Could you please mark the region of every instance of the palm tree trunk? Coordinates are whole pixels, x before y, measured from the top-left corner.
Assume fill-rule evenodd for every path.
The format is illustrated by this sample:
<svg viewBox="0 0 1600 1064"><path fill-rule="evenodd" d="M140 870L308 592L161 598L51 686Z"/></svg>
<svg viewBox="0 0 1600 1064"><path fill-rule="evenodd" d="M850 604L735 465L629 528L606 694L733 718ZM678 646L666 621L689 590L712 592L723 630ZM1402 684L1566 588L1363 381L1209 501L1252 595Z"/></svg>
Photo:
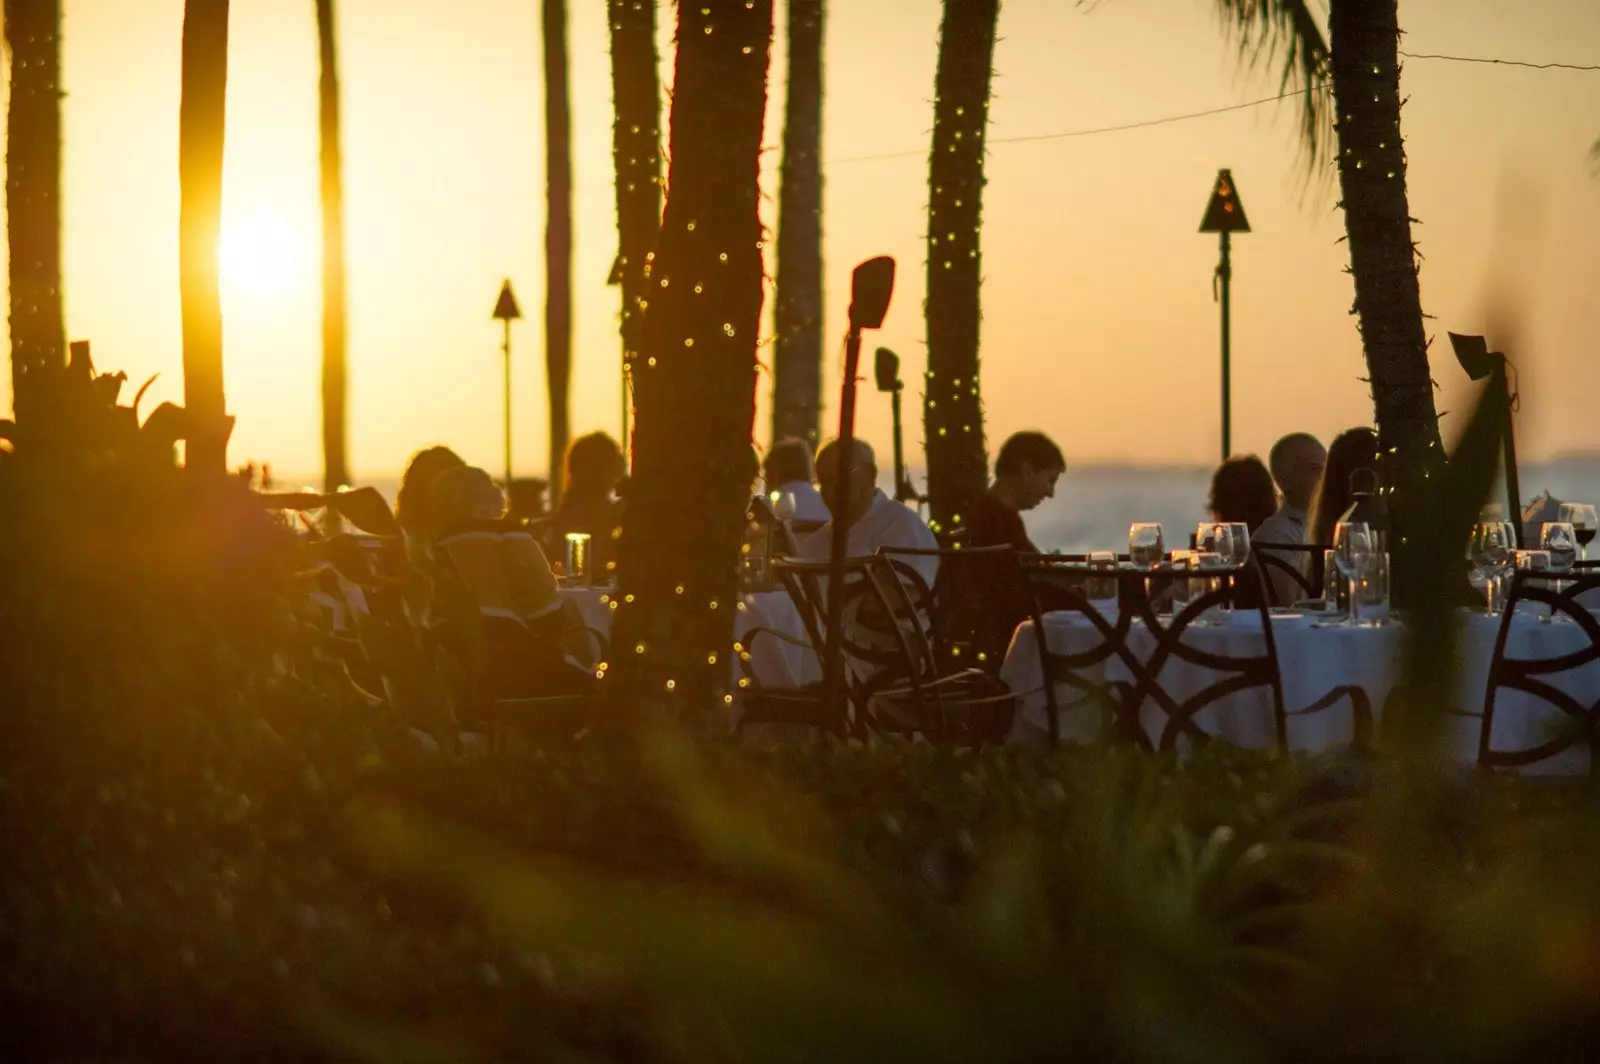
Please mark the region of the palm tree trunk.
<svg viewBox="0 0 1600 1064"><path fill-rule="evenodd" d="M11 55L10 92L7 128L6 186L13 405L19 425L26 427L47 408L52 371L65 365L65 346L61 287L60 210L61 123L60 108L60 5L58 0L4 0L4 33Z"/></svg>
<svg viewBox="0 0 1600 1064"><path fill-rule="evenodd" d="M543 0L543 38L545 89L547 216L545 240L546 270L545 341L549 414L550 486L552 504L560 500L563 464L569 436L569 385L571 361L572 182L566 0Z"/></svg>
<svg viewBox="0 0 1600 1064"><path fill-rule="evenodd" d="M819 434L821 405L822 323L822 186L821 161L823 0L788 0L788 71L777 240L773 422L773 439L800 438L815 444Z"/></svg>
<svg viewBox="0 0 1600 1064"><path fill-rule="evenodd" d="M645 267L658 239L661 223L661 155L659 62L656 43L656 6L654 0L612 0L610 14L611 51L614 106L613 145L619 244L614 281L621 287L622 301L620 328L623 351L624 388L622 425L625 438L628 433L629 398L626 392L643 345L644 317L639 303L646 298Z"/></svg>
<svg viewBox="0 0 1600 1064"><path fill-rule="evenodd" d="M984 183L984 148L999 0L945 0L936 78L927 245L927 294L925 306L928 352L924 415L931 527L946 541L959 535L962 511L987 488L987 463L979 379L981 194Z"/></svg>
<svg viewBox="0 0 1600 1064"><path fill-rule="evenodd" d="M635 373L636 419L633 469L620 545L621 604L613 631L613 705L633 707L683 706L695 713L720 704L731 678L731 631L737 604L736 573L754 469L753 447L757 340L763 299L759 167L774 0L701 0L678 6L677 48L671 120L670 175L661 238L648 275L643 358Z"/></svg>
<svg viewBox="0 0 1600 1064"><path fill-rule="evenodd" d="M316 0L320 63L319 103L323 273L322 374L322 429L324 456L324 490L331 493L350 483L347 449L347 364L344 211L341 135L341 106L333 0Z"/></svg>
<svg viewBox="0 0 1600 1064"><path fill-rule="evenodd" d="M1400 129L1400 113L1397 0L1333 0L1330 12L1330 44L1334 97L1337 109L1338 169L1355 291L1354 312L1358 317L1390 489L1401 489L1408 477L1437 469L1443 458L1433 393L1406 190L1406 159ZM1395 502L1404 506L1404 492Z"/></svg>
<svg viewBox="0 0 1600 1064"><path fill-rule="evenodd" d="M208 475L221 475L226 469L227 424L223 383L223 330L217 255L221 224L227 69L229 0L186 0L182 42L181 98L179 123L180 263L185 404L191 425L185 460L189 468Z"/></svg>

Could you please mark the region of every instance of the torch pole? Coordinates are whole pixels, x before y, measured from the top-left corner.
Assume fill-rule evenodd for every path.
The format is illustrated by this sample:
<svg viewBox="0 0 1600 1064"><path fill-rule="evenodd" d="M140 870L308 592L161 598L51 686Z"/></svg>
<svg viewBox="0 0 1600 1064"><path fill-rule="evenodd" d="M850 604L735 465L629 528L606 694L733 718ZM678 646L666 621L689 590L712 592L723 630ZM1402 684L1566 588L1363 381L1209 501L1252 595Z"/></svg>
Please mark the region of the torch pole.
<svg viewBox="0 0 1600 1064"><path fill-rule="evenodd" d="M505 488L508 498L511 491L513 466L512 459L512 382L510 337L511 323L509 319L502 322L504 327L502 348L504 359L504 450Z"/></svg>
<svg viewBox="0 0 1600 1064"><path fill-rule="evenodd" d="M1221 319L1221 434L1222 460L1226 461L1231 455L1231 343L1230 297L1231 279L1231 233L1225 230L1220 233L1220 260L1217 273L1220 289Z"/></svg>

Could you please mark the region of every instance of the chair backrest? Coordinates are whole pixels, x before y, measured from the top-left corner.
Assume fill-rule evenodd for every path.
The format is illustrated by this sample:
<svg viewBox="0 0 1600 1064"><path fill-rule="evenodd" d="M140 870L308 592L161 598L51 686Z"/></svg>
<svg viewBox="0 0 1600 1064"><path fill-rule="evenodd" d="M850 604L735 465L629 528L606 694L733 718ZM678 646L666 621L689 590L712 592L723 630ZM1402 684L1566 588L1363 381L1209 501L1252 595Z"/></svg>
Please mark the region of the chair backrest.
<svg viewBox="0 0 1600 1064"><path fill-rule="evenodd" d="M1590 749L1590 774L1593 779L1600 764L1600 700L1587 707L1555 682L1559 676L1600 663L1600 621L1579 601L1581 597L1600 590L1600 572L1586 571L1564 576L1552 572L1516 572L1511 590L1497 634L1489 676L1479 744L1479 765L1486 768L1515 768L1531 765L1557 756L1582 743ZM1520 692L1552 707L1562 715L1560 725L1542 741L1509 749L1494 747L1493 732L1497 694L1507 690ZM1581 636L1579 647L1550 658L1516 658L1507 652L1518 608L1536 604L1549 608L1552 617L1570 622Z"/></svg>
<svg viewBox="0 0 1600 1064"><path fill-rule="evenodd" d="M1322 587L1313 581L1313 575L1326 550L1332 548L1318 544L1285 544L1261 543L1252 545L1251 558L1262 570L1265 585L1271 605L1286 606L1292 605L1294 600L1279 593L1279 589L1286 585L1300 592L1299 598L1314 599L1321 595Z"/></svg>
<svg viewBox="0 0 1600 1064"><path fill-rule="evenodd" d="M1238 693L1255 688L1267 688L1277 747L1287 749L1287 724L1277 650L1259 566L1247 565L1200 571L1192 569L1174 577L1215 584L1164 621L1157 615L1150 596L1143 592L1143 582L1124 581L1124 590L1144 624L1157 637L1154 651L1134 674L1136 678L1125 704L1130 714L1137 714L1145 701L1153 701L1165 717L1154 745L1161 750L1171 750L1185 737L1193 744L1204 744L1212 738L1194 718L1204 709ZM1236 654L1201 649L1183 638L1211 609L1228 606L1247 596L1254 604L1235 609L1235 615L1254 614L1258 619L1265 646L1260 654ZM1177 660L1208 670L1209 684L1179 700L1163 686L1162 675L1167 662Z"/></svg>
<svg viewBox="0 0 1600 1064"><path fill-rule="evenodd" d="M952 549L879 547L878 555L889 560L922 616L927 619L935 656L946 666L979 668L992 673L998 672L1015 627L1025 616L1013 616L1004 589L1015 585L1021 598L1026 579L1010 545ZM930 589L913 563L916 558L938 558L938 569L934 585Z"/></svg>

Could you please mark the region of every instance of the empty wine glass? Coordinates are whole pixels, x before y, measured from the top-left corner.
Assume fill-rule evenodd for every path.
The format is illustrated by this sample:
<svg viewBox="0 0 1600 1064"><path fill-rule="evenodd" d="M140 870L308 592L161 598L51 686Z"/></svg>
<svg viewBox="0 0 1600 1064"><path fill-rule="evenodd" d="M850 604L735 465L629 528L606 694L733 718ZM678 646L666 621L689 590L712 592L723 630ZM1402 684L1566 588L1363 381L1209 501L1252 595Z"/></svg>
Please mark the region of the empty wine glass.
<svg viewBox="0 0 1600 1064"><path fill-rule="evenodd" d="M1248 524L1241 522L1228 522L1227 527L1230 534L1232 553L1231 559L1226 559L1233 565L1242 566L1248 561L1251 551L1250 531Z"/></svg>
<svg viewBox="0 0 1600 1064"><path fill-rule="evenodd" d="M1549 522L1542 524L1540 546L1550 556L1549 569L1558 576L1554 589L1559 595L1563 589L1560 577L1570 573L1579 552L1574 527L1569 522Z"/></svg>
<svg viewBox="0 0 1600 1064"><path fill-rule="evenodd" d="M1510 527L1507 523L1498 521L1487 521L1479 524L1474 528L1469 544L1469 558L1477 571L1485 580L1486 612L1493 615L1501 605L1499 591L1505 568L1512 556L1514 541L1510 534Z"/></svg>
<svg viewBox="0 0 1600 1064"><path fill-rule="evenodd" d="M1371 531L1366 522L1340 522L1335 528L1334 545L1335 565L1350 587L1350 610L1346 625L1360 626L1360 607L1359 582L1364 575L1370 559L1371 549Z"/></svg>
<svg viewBox="0 0 1600 1064"><path fill-rule="evenodd" d="M1135 523L1130 526L1129 539L1129 551L1131 564L1136 568L1153 569L1160 565L1165 555L1163 532L1161 525L1154 523Z"/></svg>
<svg viewBox="0 0 1600 1064"><path fill-rule="evenodd" d="M1557 520L1570 524L1573 528L1581 559L1587 561L1587 547L1595 538L1597 527L1596 507L1592 504L1574 503L1561 504Z"/></svg>

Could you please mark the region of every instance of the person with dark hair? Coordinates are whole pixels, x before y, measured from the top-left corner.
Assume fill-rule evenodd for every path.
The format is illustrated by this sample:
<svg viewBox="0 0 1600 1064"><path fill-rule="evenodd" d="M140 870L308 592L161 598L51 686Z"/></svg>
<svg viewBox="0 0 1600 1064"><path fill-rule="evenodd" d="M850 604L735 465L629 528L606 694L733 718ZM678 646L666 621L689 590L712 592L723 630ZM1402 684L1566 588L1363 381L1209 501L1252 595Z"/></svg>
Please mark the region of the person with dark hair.
<svg viewBox="0 0 1600 1064"><path fill-rule="evenodd" d="M1331 547L1336 523L1352 501L1351 479L1359 470L1366 470L1376 481L1379 447L1377 434L1368 428L1354 428L1340 434L1329 447L1326 463L1308 519L1308 543ZM1309 574L1313 586L1320 586L1323 578L1323 560L1319 555L1309 559Z"/></svg>
<svg viewBox="0 0 1600 1064"><path fill-rule="evenodd" d="M1057 482L1065 470L1065 459L1058 446L1041 432L1026 431L1014 434L1002 445L995 463L995 478L990 488L969 507L960 524L966 535L963 544L971 546L1010 546L1020 553L1039 553L1027 533L1021 514L1053 496Z"/></svg>
<svg viewBox="0 0 1600 1064"><path fill-rule="evenodd" d="M1215 521L1244 523L1253 537L1257 531L1277 510L1278 501L1273 479L1266 467L1255 454L1229 457L1218 467L1212 478L1208 507Z"/></svg>
<svg viewBox="0 0 1600 1064"><path fill-rule="evenodd" d="M800 526L813 528L828 522L830 515L827 506L814 484L814 471L809 447L803 440L791 438L775 442L770 449L763 464L763 478L768 492L775 504L783 503L785 496L793 496L793 512L784 513L781 504L779 516Z"/></svg>
<svg viewBox="0 0 1600 1064"><path fill-rule="evenodd" d="M575 439L569 446L566 458L566 479L557 510L550 523L547 545L557 558L564 556L566 534L582 533L590 535L590 563L597 575L614 571L615 539L621 524L623 504L616 495L626 472L626 464L620 445L605 432L595 432Z"/></svg>
<svg viewBox="0 0 1600 1064"><path fill-rule="evenodd" d="M402 530L407 554L416 565L427 558L429 544L440 531L434 505L433 484L441 474L449 470L465 467L465 461L449 448L436 445L417 452L409 461L396 496L396 519Z"/></svg>

